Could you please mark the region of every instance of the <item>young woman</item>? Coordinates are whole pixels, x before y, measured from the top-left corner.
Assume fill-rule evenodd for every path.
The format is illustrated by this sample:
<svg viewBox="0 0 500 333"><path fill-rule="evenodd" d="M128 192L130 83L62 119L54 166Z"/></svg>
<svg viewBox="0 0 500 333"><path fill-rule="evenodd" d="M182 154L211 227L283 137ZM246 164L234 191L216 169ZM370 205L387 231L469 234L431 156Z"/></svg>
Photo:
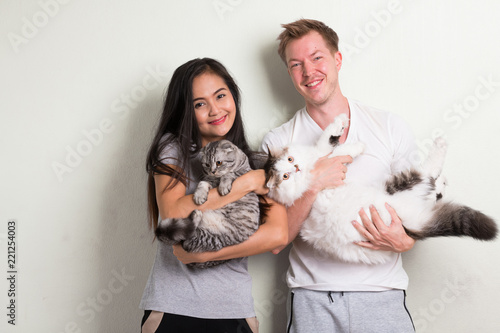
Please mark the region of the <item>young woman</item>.
<svg viewBox="0 0 500 333"><path fill-rule="evenodd" d="M192 196L201 172L199 150L209 142L224 139L230 140L250 156L251 152L245 138L240 108L240 95L238 87L223 65L212 59L204 58L191 60L178 68L173 75L168 88L162 117L147 158L149 215L151 228L156 229L160 219L188 217L194 209L216 209L237 200L252 191L263 195L268 192L264 185L265 177L263 170L253 170L235 180L231 192L222 198L214 188L210 192L207 202L200 206L194 204ZM258 325L254 311L251 290L251 278L248 272L246 256L275 250L287 244L287 221L284 207L268 199L271 204L264 224L246 242L204 255L211 260L236 258L218 266L202 269L188 267L175 257L172 247L158 241L156 258L140 304L145 311L142 323L142 332L257 332Z"/></svg>

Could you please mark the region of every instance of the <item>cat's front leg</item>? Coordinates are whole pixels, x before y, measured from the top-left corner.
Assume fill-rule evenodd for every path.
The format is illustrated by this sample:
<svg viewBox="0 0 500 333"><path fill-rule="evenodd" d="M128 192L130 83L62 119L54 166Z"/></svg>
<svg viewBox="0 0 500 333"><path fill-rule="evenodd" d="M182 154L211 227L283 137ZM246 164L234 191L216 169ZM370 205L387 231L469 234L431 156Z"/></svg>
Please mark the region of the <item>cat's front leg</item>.
<svg viewBox="0 0 500 333"><path fill-rule="evenodd" d="M208 198L208 194L210 189L212 188L209 182L205 181L201 181L198 185L195 191L193 196L193 200L195 204L200 205L206 202Z"/></svg>
<svg viewBox="0 0 500 333"><path fill-rule="evenodd" d="M220 180L219 186L218 187L218 191L221 196L225 196L226 195L230 192L232 187L232 183L235 179L234 175L230 174L223 176Z"/></svg>

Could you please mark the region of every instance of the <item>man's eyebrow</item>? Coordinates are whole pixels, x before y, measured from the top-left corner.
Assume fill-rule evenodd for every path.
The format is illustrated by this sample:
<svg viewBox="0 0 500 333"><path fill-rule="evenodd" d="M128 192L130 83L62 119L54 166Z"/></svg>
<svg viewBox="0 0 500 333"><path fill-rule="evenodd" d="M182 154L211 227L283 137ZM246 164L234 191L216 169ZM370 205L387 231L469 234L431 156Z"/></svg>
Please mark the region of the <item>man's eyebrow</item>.
<svg viewBox="0 0 500 333"><path fill-rule="evenodd" d="M315 50L314 52L309 55L309 57L314 57L316 54L321 53L322 53L321 50ZM288 64L289 63L293 61L299 61L298 59L292 58L288 60Z"/></svg>

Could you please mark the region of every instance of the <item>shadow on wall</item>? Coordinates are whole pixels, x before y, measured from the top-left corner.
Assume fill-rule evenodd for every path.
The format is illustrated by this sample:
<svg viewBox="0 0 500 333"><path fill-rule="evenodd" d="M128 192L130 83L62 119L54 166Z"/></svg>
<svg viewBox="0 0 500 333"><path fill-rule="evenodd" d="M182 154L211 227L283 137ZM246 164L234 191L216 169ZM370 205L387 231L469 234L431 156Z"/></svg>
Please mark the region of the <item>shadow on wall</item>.
<svg viewBox="0 0 500 333"><path fill-rule="evenodd" d="M288 74L286 65L282 61L277 52L278 42L273 42L263 48L261 54L262 64L264 67L267 74L268 86L263 88L270 91L274 97L275 106L281 114L277 115L281 118L281 123L275 124L275 126L278 126L290 119L296 111L304 107L305 103L303 98L296 90Z"/></svg>
<svg viewBox="0 0 500 333"><path fill-rule="evenodd" d="M264 254L260 256L252 257L250 263L251 272L258 267L261 272L263 267L274 267L266 272L266 297L255 299L255 305L256 311L262 328L269 328L269 332L283 332L286 330L287 320L286 305L287 301L288 289L285 278L287 269L289 265L288 258L289 251L291 246L289 246L279 254L275 256L269 253ZM269 106L274 113L269 120L270 130L289 120L295 113L305 105L303 98L296 90L288 74L286 65L282 61L277 52L277 42L273 42L263 48L261 54L261 60L267 74L267 85L263 88L269 90L274 98L274 106Z"/></svg>
<svg viewBox="0 0 500 333"><path fill-rule="evenodd" d="M156 248L151 231L147 228L147 198L146 189L147 175L145 169L147 152L160 116L163 102L162 92L154 90L150 92L138 106L129 112L121 124L120 145L115 145L115 150L108 160L115 168L104 187L101 202L102 247L101 252L101 286L109 291L102 294L112 296L112 300L96 298L96 302L99 306L96 315L98 332L121 332L138 331L143 313L138 307L154 258Z"/></svg>

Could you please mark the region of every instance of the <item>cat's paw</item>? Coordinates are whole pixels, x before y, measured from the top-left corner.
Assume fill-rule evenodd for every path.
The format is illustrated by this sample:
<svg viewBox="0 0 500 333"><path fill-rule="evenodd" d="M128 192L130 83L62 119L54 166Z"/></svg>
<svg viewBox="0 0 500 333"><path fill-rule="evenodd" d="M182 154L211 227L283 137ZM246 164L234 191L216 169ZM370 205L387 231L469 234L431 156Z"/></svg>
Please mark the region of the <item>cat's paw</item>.
<svg viewBox="0 0 500 333"><path fill-rule="evenodd" d="M361 142L357 142L352 144L351 143L351 147L349 155L353 158L363 153L365 149L365 144Z"/></svg>
<svg viewBox="0 0 500 333"><path fill-rule="evenodd" d="M434 143L429 152L427 158L422 165L422 169L425 173L433 178L437 178L441 173L444 163L445 157L447 150L447 143L445 139L441 137L439 137L434 140Z"/></svg>
<svg viewBox="0 0 500 333"><path fill-rule="evenodd" d="M334 122L327 126L327 127L324 132L328 135L331 136L336 137L340 137L343 133L344 130L347 126L349 121L347 115L343 114L341 114L335 118Z"/></svg>
<svg viewBox="0 0 500 333"><path fill-rule="evenodd" d="M211 187L209 183L204 181L201 181L198 185L193 195L193 200L195 204L200 205L206 202L208 198L208 193Z"/></svg>
<svg viewBox="0 0 500 333"><path fill-rule="evenodd" d="M233 179L224 177L225 178L221 178L218 188L218 193L222 196L224 196L231 192Z"/></svg>
<svg viewBox="0 0 500 333"><path fill-rule="evenodd" d="M344 113L342 113L335 118L334 123L338 123L337 127L338 126L340 126L342 127L342 131L348 126L349 120L348 115Z"/></svg>
<svg viewBox="0 0 500 333"><path fill-rule="evenodd" d="M442 137L437 137L434 141L434 142L437 147L441 147L446 148L447 146L447 141Z"/></svg>

